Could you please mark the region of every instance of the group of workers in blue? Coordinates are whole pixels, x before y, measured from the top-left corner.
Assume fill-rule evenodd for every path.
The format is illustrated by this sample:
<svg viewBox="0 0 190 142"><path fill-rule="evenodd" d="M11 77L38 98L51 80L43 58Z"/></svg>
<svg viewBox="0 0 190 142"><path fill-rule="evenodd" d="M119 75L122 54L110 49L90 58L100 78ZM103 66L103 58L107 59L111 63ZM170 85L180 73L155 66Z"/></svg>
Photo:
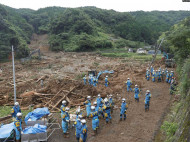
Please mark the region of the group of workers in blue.
<svg viewBox="0 0 190 142"><path fill-rule="evenodd" d="M22 115L20 107L18 102L15 102L13 108L11 109L11 113L14 124L15 136L16 142L20 142L21 140L22 125Z"/></svg>
<svg viewBox="0 0 190 142"><path fill-rule="evenodd" d="M146 76L147 81L149 81L151 75L152 79L152 82L156 82L156 80L159 82L164 82L164 81L169 84L170 84L170 94L173 94L175 92L177 83L174 76L174 72L173 70L169 71L168 70L167 68L163 69L161 69L161 66L158 70L154 70L154 68L152 65L149 72L149 70L147 67L145 78Z"/></svg>
<svg viewBox="0 0 190 142"><path fill-rule="evenodd" d="M89 74L88 80L88 84L90 85L94 85L92 86L96 87L98 83L98 78L97 77L92 75L93 74ZM108 87L109 81L108 80L108 76L106 76L105 79L105 84L103 84L107 87ZM87 78L86 74L83 78L84 84L85 85L87 85Z"/></svg>

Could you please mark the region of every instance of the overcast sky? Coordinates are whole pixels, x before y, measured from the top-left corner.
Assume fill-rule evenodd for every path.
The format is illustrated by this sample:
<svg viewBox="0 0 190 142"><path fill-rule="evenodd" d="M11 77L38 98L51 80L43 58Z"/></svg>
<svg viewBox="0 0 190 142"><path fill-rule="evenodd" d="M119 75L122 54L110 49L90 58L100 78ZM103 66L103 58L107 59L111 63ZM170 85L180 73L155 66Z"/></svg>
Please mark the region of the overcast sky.
<svg viewBox="0 0 190 142"><path fill-rule="evenodd" d="M190 2L182 2L182 0L0 0L0 3L14 8L28 8L36 10L40 8L48 7L51 6L70 7L72 8L84 6L95 6L99 8L108 9L113 9L117 11L123 12L128 11L133 11L142 10L147 11L158 10L162 11L175 10L190 10Z"/></svg>

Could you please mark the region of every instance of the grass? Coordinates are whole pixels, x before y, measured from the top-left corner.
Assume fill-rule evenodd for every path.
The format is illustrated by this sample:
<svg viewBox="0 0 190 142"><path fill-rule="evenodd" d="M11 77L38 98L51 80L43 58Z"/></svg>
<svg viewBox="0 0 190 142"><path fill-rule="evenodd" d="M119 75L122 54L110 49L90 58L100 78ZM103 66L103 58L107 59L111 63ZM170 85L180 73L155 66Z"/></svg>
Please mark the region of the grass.
<svg viewBox="0 0 190 142"><path fill-rule="evenodd" d="M99 51L97 52L103 56L117 58L125 58L127 61L127 58L136 60L151 61L152 59L152 55L143 54L131 53L127 53L129 52L125 49L113 49L115 48L112 49ZM162 56L163 55L157 55L156 60L161 60Z"/></svg>
<svg viewBox="0 0 190 142"><path fill-rule="evenodd" d="M8 106L0 106L0 117L4 117L7 116L11 114L11 111L12 107ZM33 108L26 110L21 110L23 115L23 119L30 111L31 113L32 109Z"/></svg>

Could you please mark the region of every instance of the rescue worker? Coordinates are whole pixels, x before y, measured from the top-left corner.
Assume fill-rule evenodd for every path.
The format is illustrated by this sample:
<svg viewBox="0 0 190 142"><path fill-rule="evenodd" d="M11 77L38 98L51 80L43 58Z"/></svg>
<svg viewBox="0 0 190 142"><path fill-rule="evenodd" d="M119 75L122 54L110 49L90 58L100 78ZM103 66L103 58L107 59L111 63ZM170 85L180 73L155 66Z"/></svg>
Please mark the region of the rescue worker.
<svg viewBox="0 0 190 142"><path fill-rule="evenodd" d="M132 86L132 83L129 77L126 82L127 88L127 92L129 92L129 90L132 91L131 84Z"/></svg>
<svg viewBox="0 0 190 142"><path fill-rule="evenodd" d="M104 119L104 115L102 107L103 105L103 99L102 99L100 94L98 94L98 97L96 101L97 101L97 105L99 108L99 117L101 114Z"/></svg>
<svg viewBox="0 0 190 142"><path fill-rule="evenodd" d="M98 106L96 100L93 104L95 107L95 111L99 112L100 108Z"/></svg>
<svg viewBox="0 0 190 142"><path fill-rule="evenodd" d="M91 110L91 96L88 96L86 101L85 101L84 105L86 105L86 108L87 116L88 118Z"/></svg>
<svg viewBox="0 0 190 142"><path fill-rule="evenodd" d="M90 73L88 79L89 85L91 85L91 75Z"/></svg>
<svg viewBox="0 0 190 142"><path fill-rule="evenodd" d="M111 124L111 118L112 120L111 115L111 110L109 102L107 98L105 98L104 100L104 104L105 103L103 107L104 115L106 119L106 124L108 124L109 120Z"/></svg>
<svg viewBox="0 0 190 142"><path fill-rule="evenodd" d="M170 72L169 81L169 85L171 82L173 76L174 78L174 74L173 71Z"/></svg>
<svg viewBox="0 0 190 142"><path fill-rule="evenodd" d="M15 102L14 106L11 110L11 113L13 121L16 119L18 111L19 112L21 113L21 110L18 102Z"/></svg>
<svg viewBox="0 0 190 142"><path fill-rule="evenodd" d="M175 91L176 86L176 82L174 77L173 76L171 81L170 88L170 94L173 94Z"/></svg>
<svg viewBox="0 0 190 142"><path fill-rule="evenodd" d="M14 121L14 128L16 135L16 142L20 142L21 141L21 137L22 125L22 113L20 112L19 111L16 115L16 117Z"/></svg>
<svg viewBox="0 0 190 142"><path fill-rule="evenodd" d="M74 123L75 129L75 133L77 141L78 142L79 142L81 130L82 129L81 118L82 120L82 115L78 115L78 117Z"/></svg>
<svg viewBox="0 0 190 142"><path fill-rule="evenodd" d="M82 114L80 110L80 109L79 107L76 111L76 121L78 119L79 115L83 115Z"/></svg>
<svg viewBox="0 0 190 142"><path fill-rule="evenodd" d="M161 82L161 78L162 74L161 76L161 71L158 71L158 82Z"/></svg>
<svg viewBox="0 0 190 142"><path fill-rule="evenodd" d="M68 112L68 108L65 108L65 109L62 114L62 131L63 129L64 138L68 138L70 136L66 135L68 134L68 125L70 120L70 116L69 118L67 111L66 113L66 109Z"/></svg>
<svg viewBox="0 0 190 142"><path fill-rule="evenodd" d="M128 108L128 104L126 103L126 99L124 98L123 97L121 106L120 111L120 121L122 121L122 114L124 117L124 121L126 118L126 111Z"/></svg>
<svg viewBox="0 0 190 142"><path fill-rule="evenodd" d="M170 82L169 81L169 75L170 75L168 71L166 73L166 83Z"/></svg>
<svg viewBox="0 0 190 142"><path fill-rule="evenodd" d="M153 73L154 69L151 65L151 76Z"/></svg>
<svg viewBox="0 0 190 142"><path fill-rule="evenodd" d="M156 74L154 70L153 69L152 78L152 82L156 82L155 81Z"/></svg>
<svg viewBox="0 0 190 142"><path fill-rule="evenodd" d="M108 82L109 84L108 80L108 76L106 76L105 79L105 86L108 87Z"/></svg>
<svg viewBox="0 0 190 142"><path fill-rule="evenodd" d="M149 69L146 74L146 78L148 82L150 78L150 74Z"/></svg>
<svg viewBox="0 0 190 142"><path fill-rule="evenodd" d="M62 115L66 108L66 101L64 99L62 102L61 109L60 107L61 111L61 115Z"/></svg>
<svg viewBox="0 0 190 142"><path fill-rule="evenodd" d="M140 91L137 84L136 84L134 89L135 95L134 94L135 101L139 102L139 95Z"/></svg>
<svg viewBox="0 0 190 142"><path fill-rule="evenodd" d="M167 72L167 68L165 68L165 75Z"/></svg>
<svg viewBox="0 0 190 142"><path fill-rule="evenodd" d="M149 111L150 101L151 95L149 90L146 91L145 100L145 113L148 109Z"/></svg>
<svg viewBox="0 0 190 142"><path fill-rule="evenodd" d="M112 97L112 94L110 94L109 97L109 101L111 109L111 115L113 113L114 103L114 101Z"/></svg>
<svg viewBox="0 0 190 142"><path fill-rule="evenodd" d="M161 79L164 83L165 74L163 69L161 76Z"/></svg>
<svg viewBox="0 0 190 142"><path fill-rule="evenodd" d="M83 78L84 82L84 85L86 85L86 74Z"/></svg>
<svg viewBox="0 0 190 142"><path fill-rule="evenodd" d="M91 106L91 111L90 116L92 119L92 128L94 132L94 135L98 134L97 133L97 129L99 128L99 124L98 111L95 110L95 106Z"/></svg>
<svg viewBox="0 0 190 142"><path fill-rule="evenodd" d="M98 82L98 80L95 76L94 76L93 80L94 78L93 82L93 86L96 87Z"/></svg>
<svg viewBox="0 0 190 142"><path fill-rule="evenodd" d="M86 121L87 120L83 119L81 121L82 126L80 135L80 139L79 142L86 142L87 138L87 133L88 129L87 128Z"/></svg>

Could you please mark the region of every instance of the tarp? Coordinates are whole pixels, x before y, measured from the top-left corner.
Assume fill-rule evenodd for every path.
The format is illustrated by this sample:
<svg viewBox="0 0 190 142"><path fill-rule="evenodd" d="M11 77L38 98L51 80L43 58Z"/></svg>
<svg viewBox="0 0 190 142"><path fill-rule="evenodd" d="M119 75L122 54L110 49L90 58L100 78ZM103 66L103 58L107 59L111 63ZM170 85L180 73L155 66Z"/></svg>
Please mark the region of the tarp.
<svg viewBox="0 0 190 142"><path fill-rule="evenodd" d="M32 121L35 121L40 119L41 118L46 115L49 115L50 113L47 107L43 107L45 108L38 108L33 111L28 113L25 118L25 121L26 125L29 119Z"/></svg>
<svg viewBox="0 0 190 142"><path fill-rule="evenodd" d="M106 73L114 73L113 69L112 71L104 70L106 71L100 71L97 76L97 80L101 74Z"/></svg>
<svg viewBox="0 0 190 142"><path fill-rule="evenodd" d="M42 133L46 132L47 126L43 125L36 124L33 126L28 127L23 130L23 134L33 134Z"/></svg>
<svg viewBox="0 0 190 142"><path fill-rule="evenodd" d="M12 123L4 125L3 124L0 128L0 139L8 138L11 134L12 130L14 130L14 122L12 122Z"/></svg>

